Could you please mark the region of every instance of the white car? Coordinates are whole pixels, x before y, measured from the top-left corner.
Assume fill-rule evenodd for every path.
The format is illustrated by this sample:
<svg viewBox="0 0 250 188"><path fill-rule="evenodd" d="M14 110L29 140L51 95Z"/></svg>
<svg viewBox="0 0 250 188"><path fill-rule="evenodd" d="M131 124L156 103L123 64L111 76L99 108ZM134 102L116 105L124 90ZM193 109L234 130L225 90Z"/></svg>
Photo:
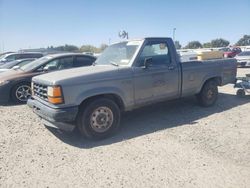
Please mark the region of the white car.
<svg viewBox="0 0 250 188"><path fill-rule="evenodd" d="M183 62L196 61L197 59L197 53L192 51L178 51L178 53L180 57L180 61Z"/></svg>
<svg viewBox="0 0 250 188"><path fill-rule="evenodd" d="M237 60L237 65L241 67L246 67L250 66L250 51L244 51L242 52L235 56L237 57L235 57Z"/></svg>
<svg viewBox="0 0 250 188"><path fill-rule="evenodd" d="M13 69L17 69L35 60L35 58L30 58L28 59L24 59L12 61L4 64L0 64L0 73L3 72Z"/></svg>

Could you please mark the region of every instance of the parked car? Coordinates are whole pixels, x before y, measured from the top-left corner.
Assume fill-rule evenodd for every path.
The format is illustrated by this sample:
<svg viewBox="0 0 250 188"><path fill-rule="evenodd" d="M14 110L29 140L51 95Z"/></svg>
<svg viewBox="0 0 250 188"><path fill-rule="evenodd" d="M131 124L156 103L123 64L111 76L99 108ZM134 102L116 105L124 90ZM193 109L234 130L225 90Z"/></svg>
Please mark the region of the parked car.
<svg viewBox="0 0 250 188"><path fill-rule="evenodd" d="M7 71L11 69L17 69L35 60L34 58L31 58L27 59L23 59L17 60L10 62L9 62L5 64L0 66L0 73L3 72Z"/></svg>
<svg viewBox="0 0 250 188"><path fill-rule="evenodd" d="M221 47L223 48L219 48L218 50L224 52L232 51L231 50L231 48L227 47Z"/></svg>
<svg viewBox="0 0 250 188"><path fill-rule="evenodd" d="M243 67L250 66L250 51L246 51L242 52L237 55L235 56L237 57L235 57L237 61L237 65L241 67Z"/></svg>
<svg viewBox="0 0 250 188"><path fill-rule="evenodd" d="M68 53L66 54L59 54L49 55L38 59L23 66L16 70L11 70L0 74L0 102L6 102L10 100L15 102L20 103L26 102L31 95L31 81L32 77L53 71L61 70L66 69L92 65L96 58L92 56L80 54L72 53ZM73 70L76 71L78 70Z"/></svg>
<svg viewBox="0 0 250 188"><path fill-rule="evenodd" d="M241 53L241 48L237 47L233 48L230 48L230 50L224 52L223 54L225 58L232 58L236 56L237 54Z"/></svg>
<svg viewBox="0 0 250 188"><path fill-rule="evenodd" d="M0 57L0 64L6 63L12 61L21 59L34 58L38 58L43 57L43 54L41 53L33 52L29 52L27 53L8 53Z"/></svg>
<svg viewBox="0 0 250 188"><path fill-rule="evenodd" d="M176 52L178 53L180 57L180 61L183 62L185 62L197 60L197 53L193 51L178 51L180 52Z"/></svg>
<svg viewBox="0 0 250 188"><path fill-rule="evenodd" d="M201 105L207 107L211 106L216 102L218 95L218 90L217 86L222 86L229 83L234 83L236 78L236 59L225 59L201 61L192 61L181 63L173 42L171 38L147 38L140 40L133 40L122 42L109 46L96 61L93 66L80 68L76 70L66 70L55 73L50 73L46 75L37 76L32 79L32 85L33 97L29 99L27 104L32 108L34 112L44 120L45 125L59 128L59 129L72 131L77 126L84 137L88 138L101 139L113 134L118 128L120 123L121 112L135 109L148 104L192 95L196 95L198 100Z"/></svg>

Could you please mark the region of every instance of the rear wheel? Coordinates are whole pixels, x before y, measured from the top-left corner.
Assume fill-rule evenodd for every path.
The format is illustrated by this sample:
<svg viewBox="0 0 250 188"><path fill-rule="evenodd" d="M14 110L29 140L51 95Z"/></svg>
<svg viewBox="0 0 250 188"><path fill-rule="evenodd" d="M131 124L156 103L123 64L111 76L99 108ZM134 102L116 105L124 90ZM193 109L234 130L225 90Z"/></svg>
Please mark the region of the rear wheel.
<svg viewBox="0 0 250 188"><path fill-rule="evenodd" d="M239 89L238 91L237 89L237 94L236 92L237 96L241 97L245 97L246 94L244 90L243 89Z"/></svg>
<svg viewBox="0 0 250 188"><path fill-rule="evenodd" d="M22 83L15 85L12 89L11 94L11 98L14 102L19 103L26 103L27 101L31 96L31 87L29 83Z"/></svg>
<svg viewBox="0 0 250 188"><path fill-rule="evenodd" d="M203 86L200 92L197 96L197 99L200 105L206 107L208 107L214 105L217 100L218 96L218 88L216 82L212 80L208 81L203 85Z"/></svg>
<svg viewBox="0 0 250 188"><path fill-rule="evenodd" d="M120 121L120 110L117 104L113 101L109 99L105 98L99 98L83 106L78 115L77 120L77 125L80 132L83 136L92 139L97 139L95 140L103 139L107 137L112 135L119 127Z"/></svg>

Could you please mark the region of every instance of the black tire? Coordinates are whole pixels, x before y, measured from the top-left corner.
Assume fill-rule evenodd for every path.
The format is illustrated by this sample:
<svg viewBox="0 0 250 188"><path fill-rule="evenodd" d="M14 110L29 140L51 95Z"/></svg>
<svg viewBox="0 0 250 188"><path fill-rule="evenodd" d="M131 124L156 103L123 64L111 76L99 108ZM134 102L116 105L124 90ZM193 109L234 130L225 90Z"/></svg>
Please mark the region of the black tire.
<svg viewBox="0 0 250 188"><path fill-rule="evenodd" d="M246 94L244 90L242 89L238 89L236 94L238 94L236 95L242 98L245 97Z"/></svg>
<svg viewBox="0 0 250 188"><path fill-rule="evenodd" d="M203 86L200 92L197 96L197 99L200 105L206 107L208 107L214 105L217 100L218 96L218 88L216 82L212 80L208 81L203 85Z"/></svg>
<svg viewBox="0 0 250 188"><path fill-rule="evenodd" d="M31 95L31 84L27 82L24 82L20 83L14 86L11 90L11 100L14 102L19 104L26 103L28 99ZM29 94L29 96L21 98L22 97L19 97L17 93L22 87L25 88L26 88L26 90ZM25 91L24 93L26 93Z"/></svg>
<svg viewBox="0 0 250 188"><path fill-rule="evenodd" d="M83 105L77 117L77 126L82 136L83 136L89 139L100 140L108 137L115 133L119 127L120 123L120 110L117 104L113 101L109 99L105 98L100 98L92 101ZM99 126L104 126L101 128L97 126ZM96 113L100 113L98 114L96 116Z"/></svg>

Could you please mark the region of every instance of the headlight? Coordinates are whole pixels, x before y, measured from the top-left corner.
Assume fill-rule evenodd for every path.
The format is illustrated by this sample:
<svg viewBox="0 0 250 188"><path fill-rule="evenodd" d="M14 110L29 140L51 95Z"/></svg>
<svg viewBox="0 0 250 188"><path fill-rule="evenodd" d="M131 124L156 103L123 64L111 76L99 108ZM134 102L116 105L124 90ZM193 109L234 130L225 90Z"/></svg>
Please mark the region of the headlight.
<svg viewBox="0 0 250 188"><path fill-rule="evenodd" d="M7 84L11 81L0 81L0 86L2 86Z"/></svg>
<svg viewBox="0 0 250 188"><path fill-rule="evenodd" d="M48 101L53 104L60 104L64 102L63 100L63 96L61 87L59 86L49 86L47 89Z"/></svg>
<svg viewBox="0 0 250 188"><path fill-rule="evenodd" d="M35 83L31 82L31 91L33 97L34 95L34 84Z"/></svg>

